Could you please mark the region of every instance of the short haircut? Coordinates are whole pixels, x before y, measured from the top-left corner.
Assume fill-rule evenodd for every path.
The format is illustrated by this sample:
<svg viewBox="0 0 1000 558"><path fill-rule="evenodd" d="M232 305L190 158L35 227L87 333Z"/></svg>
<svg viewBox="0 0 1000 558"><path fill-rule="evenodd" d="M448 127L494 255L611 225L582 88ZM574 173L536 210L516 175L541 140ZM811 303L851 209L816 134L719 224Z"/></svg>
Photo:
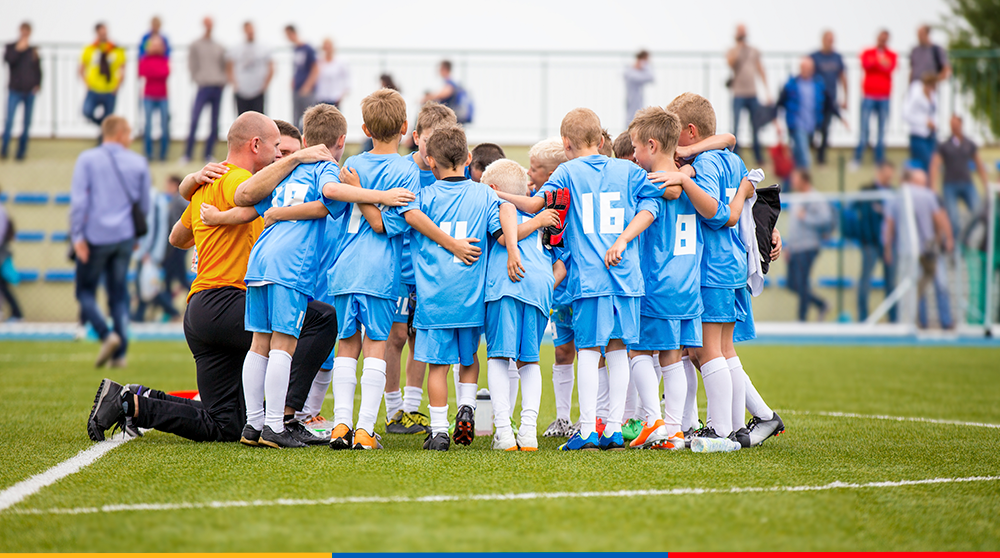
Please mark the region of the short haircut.
<svg viewBox="0 0 1000 558"><path fill-rule="evenodd" d="M471 167L476 170L482 172L491 164L496 161L505 158L505 154L503 150L499 145L491 143L483 143L478 145L471 151L472 155Z"/></svg>
<svg viewBox="0 0 1000 558"><path fill-rule="evenodd" d="M498 191L513 195L527 195L529 178L526 170L518 163L509 159L501 158L488 165L482 175L480 182L491 186L495 186Z"/></svg>
<svg viewBox="0 0 1000 558"><path fill-rule="evenodd" d="M311 146L323 144L332 150L336 145L337 141L347 133L347 120L335 106L324 103L320 103L308 109L303 116L304 137L305 143Z"/></svg>
<svg viewBox="0 0 1000 558"><path fill-rule="evenodd" d="M26 21L25 21L20 24L20 29L31 31L32 29L30 22Z"/></svg>
<svg viewBox="0 0 1000 558"><path fill-rule="evenodd" d="M297 33L295 26L291 24L289 24L285 26L284 30L287 32Z"/></svg>
<svg viewBox="0 0 1000 558"><path fill-rule="evenodd" d="M107 140L113 138L119 134L124 128L128 126L128 122L124 117L116 115L111 115L103 120L101 127L102 137Z"/></svg>
<svg viewBox="0 0 1000 558"><path fill-rule="evenodd" d="M715 135L716 125L716 115L712 104L705 98L697 94L688 92L677 97L665 108L670 112L674 113L678 116L682 129L692 124L697 128L699 136L703 138Z"/></svg>
<svg viewBox="0 0 1000 558"><path fill-rule="evenodd" d="M936 85L938 81L938 75L933 71L925 71L920 77L921 82L926 85Z"/></svg>
<svg viewBox="0 0 1000 558"><path fill-rule="evenodd" d="M634 136L639 142L645 142L652 139L658 142L662 151L668 154L673 153L676 149L681 130L680 120L677 115L660 107L653 106L638 111L628 129L629 136Z"/></svg>
<svg viewBox="0 0 1000 558"><path fill-rule="evenodd" d="M528 154L529 160L548 169L553 170L562 163L567 161L563 144L560 138L555 137L543 140L532 146Z"/></svg>
<svg viewBox="0 0 1000 558"><path fill-rule="evenodd" d="M595 147L599 144L603 132L599 118L595 112L586 108L577 108L572 110L563 118L560 129L560 136L568 138L575 148Z"/></svg>
<svg viewBox="0 0 1000 558"><path fill-rule="evenodd" d="M613 141L611 136L607 129L602 129L602 134L603 142L599 148L599 154L609 157L614 157L613 145Z"/></svg>
<svg viewBox="0 0 1000 558"><path fill-rule="evenodd" d="M415 130L418 136L422 135L425 130L434 130L441 127L457 125L457 118L455 112L450 108L434 101L430 101L422 106L418 114L416 126Z"/></svg>
<svg viewBox="0 0 1000 558"><path fill-rule="evenodd" d="M231 126L228 132L227 137L228 148L231 150L238 148L244 145L255 137L266 138L271 131L269 125L275 125L273 120L262 114L254 111L249 111L238 116Z"/></svg>
<svg viewBox="0 0 1000 558"><path fill-rule="evenodd" d="M181 176L174 174L167 176L167 181L174 184L180 185L182 181L182 180Z"/></svg>
<svg viewBox="0 0 1000 558"><path fill-rule="evenodd" d="M801 168L797 168L792 171L795 173L797 173L802 181L808 184L812 184L812 180L811 173L807 169Z"/></svg>
<svg viewBox="0 0 1000 558"><path fill-rule="evenodd" d="M462 128L457 125L436 129L428 140L426 148L428 156L434 159L437 165L452 169L465 165L469 154L466 136Z"/></svg>
<svg viewBox="0 0 1000 558"><path fill-rule="evenodd" d="M301 142L302 136L298 128L285 120L273 119L278 128L280 136L287 136Z"/></svg>
<svg viewBox="0 0 1000 558"><path fill-rule="evenodd" d="M879 163L878 166L880 168L888 168L895 169L896 167L895 163L888 159L886 159Z"/></svg>
<svg viewBox="0 0 1000 558"><path fill-rule="evenodd" d="M449 73L452 69L452 63L448 60L444 60L440 63L440 67L442 67L446 69Z"/></svg>
<svg viewBox="0 0 1000 558"><path fill-rule="evenodd" d="M619 134L614 140L613 145L614 157L622 159L631 159L634 154L634 150L629 132L626 131Z"/></svg>
<svg viewBox="0 0 1000 558"><path fill-rule="evenodd" d="M106 24L103 22L99 22L97 23L96 23L94 28L95 32L99 31L102 28L106 28Z"/></svg>
<svg viewBox="0 0 1000 558"><path fill-rule="evenodd" d="M642 50L637 53L636 58L638 60L644 60L648 59L650 54L647 50Z"/></svg>
<svg viewBox="0 0 1000 558"><path fill-rule="evenodd" d="M397 92L391 89L384 88L376 91L365 97L361 104L363 120L373 139L383 142L390 142L399 137L402 127L407 122L406 103L402 96Z"/></svg>

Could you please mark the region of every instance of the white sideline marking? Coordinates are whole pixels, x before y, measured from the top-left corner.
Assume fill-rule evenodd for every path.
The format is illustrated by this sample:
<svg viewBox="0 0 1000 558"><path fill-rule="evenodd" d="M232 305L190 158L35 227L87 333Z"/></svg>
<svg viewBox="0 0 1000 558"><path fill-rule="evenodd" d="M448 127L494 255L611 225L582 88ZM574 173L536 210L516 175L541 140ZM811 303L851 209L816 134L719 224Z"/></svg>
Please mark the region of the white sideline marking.
<svg viewBox="0 0 1000 558"><path fill-rule="evenodd" d="M537 492L501 494L435 495L420 497L345 497L321 499L292 499L174 503L152 503L107 505L98 507L59 508L12 510L12 513L24 515L71 515L143 511L162 511L280 506L300 506L401 503L431 503L485 501L514 501L591 498L629 498L634 497L758 493L810 492L843 489L892 488L909 486L998 481L1000 476L977 476L957 478L937 478L913 480L871 482L859 484L836 481L824 485L804 486L738 487L724 489L700 488L596 492Z"/></svg>
<svg viewBox="0 0 1000 558"><path fill-rule="evenodd" d="M82 353L76 353L56 354L52 353L30 354L4 354L0 355L0 362L12 363L25 362L91 362L95 359L96 351ZM192 355L176 354L171 354L145 355L128 356L129 361L133 362L194 361Z"/></svg>
<svg viewBox="0 0 1000 558"><path fill-rule="evenodd" d="M1000 424L996 424L940 419L936 419L917 417L906 417L883 415L874 415L851 413L837 412L805 411L786 410L778 409L779 412L794 415L809 415L842 418L853 418L875 420L883 420L905 422L915 422L947 425L977 427L1000 429Z"/></svg>
<svg viewBox="0 0 1000 558"><path fill-rule="evenodd" d="M123 433L117 435L83 450L73 457L41 473L35 475L0 492L0 511L6 510L39 491L43 488L53 484L93 463L108 452L132 439Z"/></svg>

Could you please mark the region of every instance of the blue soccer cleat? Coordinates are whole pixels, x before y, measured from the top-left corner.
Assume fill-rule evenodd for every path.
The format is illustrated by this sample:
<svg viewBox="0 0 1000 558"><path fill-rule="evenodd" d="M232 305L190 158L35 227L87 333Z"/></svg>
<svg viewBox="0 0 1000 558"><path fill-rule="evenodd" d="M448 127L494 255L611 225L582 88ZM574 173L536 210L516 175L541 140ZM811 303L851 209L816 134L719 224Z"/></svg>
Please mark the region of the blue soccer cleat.
<svg viewBox="0 0 1000 558"><path fill-rule="evenodd" d="M577 432L564 444L559 446L559 450L566 451L595 451L599 450L598 437L596 432L592 432L586 439L582 438L579 432Z"/></svg>
<svg viewBox="0 0 1000 558"><path fill-rule="evenodd" d="M602 436L600 439L599 446L601 450L612 451L621 451L626 448L623 435L620 431L608 436Z"/></svg>

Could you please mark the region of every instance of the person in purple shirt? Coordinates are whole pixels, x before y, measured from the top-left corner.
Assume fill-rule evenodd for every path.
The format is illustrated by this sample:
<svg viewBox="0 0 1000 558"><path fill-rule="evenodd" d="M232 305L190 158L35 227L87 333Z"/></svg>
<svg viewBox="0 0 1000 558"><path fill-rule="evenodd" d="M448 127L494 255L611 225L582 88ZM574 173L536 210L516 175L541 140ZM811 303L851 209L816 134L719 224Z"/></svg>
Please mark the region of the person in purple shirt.
<svg viewBox="0 0 1000 558"><path fill-rule="evenodd" d="M149 167L144 158L128 149L132 138L131 126L123 117L111 115L102 122L102 145L80 153L72 177L70 212L70 234L76 261L76 295L84 320L92 325L102 343L96 362L98 368L111 361L112 367L124 367L127 345L126 332L129 306L126 275L136 238L132 214L133 204L138 203L144 216L149 212L151 181ZM96 293L103 272L105 279L109 308L114 326L111 331L97 305Z"/></svg>
<svg viewBox="0 0 1000 558"><path fill-rule="evenodd" d="M319 72L316 53L314 49L300 39L294 26L289 24L285 27L286 37L294 44L293 71L293 118L291 122L302 129L301 120L304 112L315 103L315 87Z"/></svg>
<svg viewBox="0 0 1000 558"><path fill-rule="evenodd" d="M834 36L832 31L826 30L822 36L822 48L810 55L814 62L816 74L823 80L826 97L829 101L823 111L823 118L819 128L820 140L816 158L818 164L825 165L829 130L834 117L840 117L840 110L847 110L847 81L845 67L842 56L833 49L834 43ZM838 101L838 82L843 90L843 97Z"/></svg>

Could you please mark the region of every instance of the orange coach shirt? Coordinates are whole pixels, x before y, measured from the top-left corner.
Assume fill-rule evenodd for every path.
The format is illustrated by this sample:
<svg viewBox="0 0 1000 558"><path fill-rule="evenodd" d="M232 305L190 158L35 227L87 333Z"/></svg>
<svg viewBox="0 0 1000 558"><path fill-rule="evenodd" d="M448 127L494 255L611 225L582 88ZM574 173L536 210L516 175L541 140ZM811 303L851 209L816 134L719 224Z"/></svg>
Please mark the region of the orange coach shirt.
<svg viewBox="0 0 1000 558"><path fill-rule="evenodd" d="M226 163L230 170L220 178L197 190L181 219L183 225L192 231L197 249L197 275L192 284L188 299L196 292L223 287L234 287L245 290L246 286L244 282L250 253L253 246L263 229L263 220L259 218L248 224L227 226L207 226L200 220L200 207L202 203L210 204L223 211L236 207L234 198L237 187L252 176L250 172L234 165Z"/></svg>

